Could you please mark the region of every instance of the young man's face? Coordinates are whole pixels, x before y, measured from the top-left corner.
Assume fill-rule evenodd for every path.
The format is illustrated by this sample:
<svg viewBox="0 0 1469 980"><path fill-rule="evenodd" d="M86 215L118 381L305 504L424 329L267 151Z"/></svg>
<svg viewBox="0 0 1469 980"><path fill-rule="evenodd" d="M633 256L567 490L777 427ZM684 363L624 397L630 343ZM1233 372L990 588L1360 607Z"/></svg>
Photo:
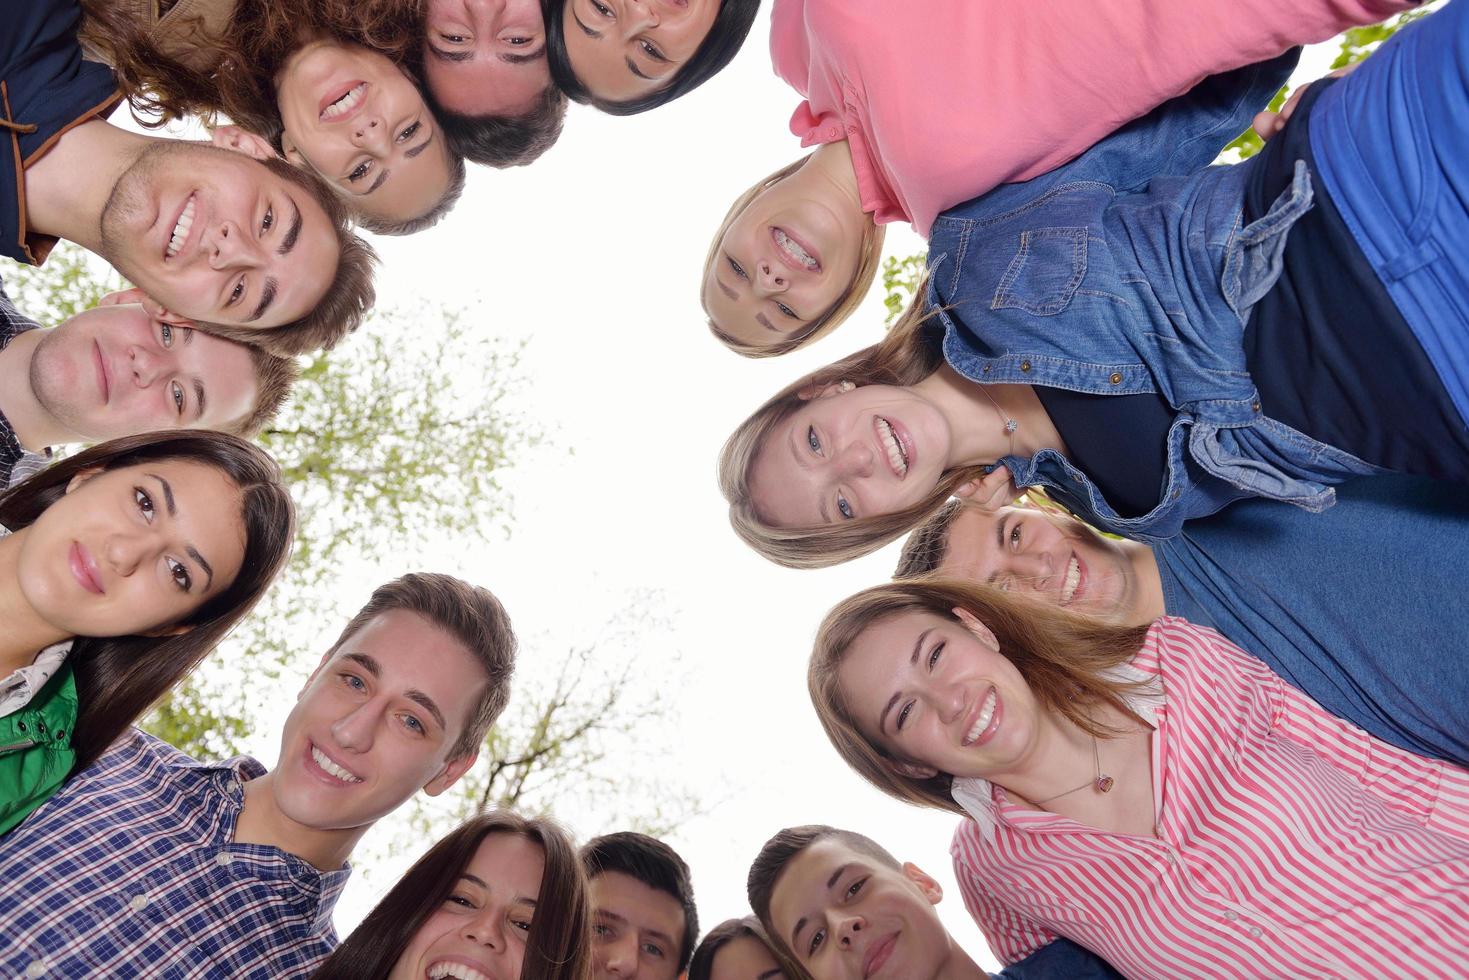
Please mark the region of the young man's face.
<svg viewBox="0 0 1469 980"><path fill-rule="evenodd" d="M594 976L599 980L672 980L678 975L685 928L684 909L672 895L651 887L624 873L609 870L591 880Z"/></svg>
<svg viewBox="0 0 1469 980"><path fill-rule="evenodd" d="M116 183L101 216L103 255L118 271L173 313L196 320L264 330L297 320L314 308L334 278L340 254L336 233L326 213L303 186L276 173L244 153L186 141L161 140L149 146Z"/></svg>
<svg viewBox="0 0 1469 980"><path fill-rule="evenodd" d="M1073 518L1030 507L1005 507L995 511L965 506L949 526L945 556L939 567L941 572L1067 608L1086 615L1110 618L1125 614L1136 592L1134 573L1121 544L1101 536Z"/></svg>
<svg viewBox="0 0 1469 980"><path fill-rule="evenodd" d="M475 754L452 759L450 751L467 724L487 679L483 669L456 639L413 612L397 609L377 616L325 658L302 691L284 726L280 759L272 775L276 803L287 818L316 830L350 829L372 823L405 802L419 787L434 796L451 786L475 760Z"/></svg>
<svg viewBox="0 0 1469 980"><path fill-rule="evenodd" d="M35 349L30 372L31 387L45 411L90 443L148 431L177 428L232 429L255 406L258 390L251 356L246 346L153 318L140 304L100 306L78 314L47 333Z"/></svg>
<svg viewBox="0 0 1469 980"><path fill-rule="evenodd" d="M771 926L777 941L784 942L815 980L847 980L851 978L887 978L891 980L929 980L937 975L950 957L951 942L933 907L942 894L937 883L911 864L894 869L829 837L812 844L790 861L777 879L770 901Z"/></svg>

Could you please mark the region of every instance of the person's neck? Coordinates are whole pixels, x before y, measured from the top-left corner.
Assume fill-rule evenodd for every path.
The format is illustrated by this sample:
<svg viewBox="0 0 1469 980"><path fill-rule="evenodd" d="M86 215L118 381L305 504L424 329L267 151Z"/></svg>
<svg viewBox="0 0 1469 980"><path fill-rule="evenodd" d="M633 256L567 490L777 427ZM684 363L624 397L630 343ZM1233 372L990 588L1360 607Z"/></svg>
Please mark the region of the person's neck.
<svg viewBox="0 0 1469 980"><path fill-rule="evenodd" d="M0 412L8 422L21 446L30 452L40 452L48 447L82 440L82 436L72 431L47 411L36 396L30 380L31 365L36 350L48 331L39 329L26 331L16 336L0 353Z"/></svg>
<svg viewBox="0 0 1469 980"><path fill-rule="evenodd" d="M1126 625L1146 625L1167 614L1160 572L1156 556L1152 548L1140 542L1124 540L1119 543L1132 567L1132 580L1136 585L1137 593L1129 602L1129 617Z"/></svg>
<svg viewBox="0 0 1469 980"><path fill-rule="evenodd" d="M25 596L19 578L19 555L28 530L22 529L6 537L0 537L0 622L5 626L0 632L0 676L5 676L17 669L30 665L42 649L66 639L68 635L40 617Z"/></svg>
<svg viewBox="0 0 1469 980"><path fill-rule="evenodd" d="M931 980L989 980L990 976L987 971L980 967L950 936L949 941L950 956L933 976Z"/></svg>
<svg viewBox="0 0 1469 980"><path fill-rule="evenodd" d="M244 800L237 822L234 839L235 843L272 846L303 859L320 871L327 872L340 869L350 856L357 843L370 827L371 823L344 829L319 829L300 824L281 811L272 790L274 773L269 773L244 783Z"/></svg>
<svg viewBox="0 0 1469 980"><path fill-rule="evenodd" d="M100 255L101 243L101 216L116 183L152 138L131 133L96 118L67 131L49 152L24 171L27 224L32 232L68 239Z"/></svg>
<svg viewBox="0 0 1469 980"><path fill-rule="evenodd" d="M848 143L842 140L819 146L798 172L804 179L828 188L843 207L857 217L866 217ZM833 199L823 194L820 199L832 203Z"/></svg>
<svg viewBox="0 0 1469 980"><path fill-rule="evenodd" d="M1014 419L1013 452L1020 456L1030 456L1043 449L1053 449L1069 457L1065 444L1030 385L1002 384L979 385L966 378L945 363L913 387L939 409L947 419L953 437L946 469L990 463L1012 453L1012 437L1005 427L1005 421Z"/></svg>

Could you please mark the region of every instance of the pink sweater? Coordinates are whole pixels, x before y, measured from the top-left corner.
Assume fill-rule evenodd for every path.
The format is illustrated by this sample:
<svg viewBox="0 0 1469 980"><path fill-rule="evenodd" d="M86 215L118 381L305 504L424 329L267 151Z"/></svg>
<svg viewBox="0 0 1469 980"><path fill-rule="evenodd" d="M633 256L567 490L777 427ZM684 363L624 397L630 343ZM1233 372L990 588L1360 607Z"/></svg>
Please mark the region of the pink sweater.
<svg viewBox="0 0 1469 980"><path fill-rule="evenodd" d="M925 237L938 213L1006 183L1034 177L1070 160L1107 134L1213 74L1271 58L1292 46L1327 39L1347 27L1379 21L1414 4L1408 0L774 0L770 49L776 73L805 97L789 124L804 146L848 139L865 208L880 223L907 220Z"/></svg>

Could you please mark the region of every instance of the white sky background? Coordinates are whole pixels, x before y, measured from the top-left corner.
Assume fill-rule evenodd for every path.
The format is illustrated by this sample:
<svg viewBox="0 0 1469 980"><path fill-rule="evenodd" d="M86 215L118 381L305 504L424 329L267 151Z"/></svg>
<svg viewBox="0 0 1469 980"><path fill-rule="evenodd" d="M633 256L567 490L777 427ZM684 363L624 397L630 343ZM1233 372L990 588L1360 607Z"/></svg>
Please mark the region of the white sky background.
<svg viewBox="0 0 1469 980"><path fill-rule="evenodd" d="M680 709L674 725L643 752L607 761L621 775L656 766L664 782L683 782L712 806L668 838L691 864L703 926L744 913L747 865L770 834L787 825L821 821L863 832L940 879L947 895L939 910L951 932L981 963L995 963L963 907L946 852L955 817L905 806L872 790L840 762L821 732L805 691L805 667L815 627L826 610L845 595L888 578L897 547L843 567L810 573L779 569L750 552L732 535L714 477L717 450L738 420L794 376L878 339L885 314L877 288L860 314L815 348L774 360L749 361L727 352L706 330L697 295L701 266L712 232L737 193L802 152L785 126L798 97L769 70L767 5L735 64L694 94L653 113L622 120L572 105L561 141L532 167L502 172L473 167L458 210L428 234L376 242L385 262L377 280L381 305L459 308L479 329L527 341L521 367L530 380L516 408L548 429L549 442L505 476L516 502L509 540L425 542L421 551L375 568L343 569L343 596L354 606L374 584L412 568L454 571L497 592L510 612L527 657L588 641L637 593L655 592L652 612L669 623L640 645L640 683L664 686ZM385 863L359 863L335 916L344 936L425 846L425 842ZM614 829L598 813L560 813L581 839ZM924 246L906 225L888 230L887 253L908 256ZM1332 43L1310 51L1301 79L1319 76L1337 49ZM311 661L341 626L333 621L300 643ZM252 749L269 763L277 754L277 728L261 730ZM383 852L393 831L383 826L359 850Z"/></svg>

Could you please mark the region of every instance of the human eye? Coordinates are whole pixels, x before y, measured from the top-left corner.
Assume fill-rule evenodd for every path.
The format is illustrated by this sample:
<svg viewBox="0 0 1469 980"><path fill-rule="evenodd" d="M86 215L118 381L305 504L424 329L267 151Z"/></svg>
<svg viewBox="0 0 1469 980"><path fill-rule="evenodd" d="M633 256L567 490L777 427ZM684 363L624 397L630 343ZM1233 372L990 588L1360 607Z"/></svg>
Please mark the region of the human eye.
<svg viewBox="0 0 1469 980"><path fill-rule="evenodd" d="M171 392L177 415L182 416L184 411L185 399L183 388L176 381L171 384Z"/></svg>
<svg viewBox="0 0 1469 980"><path fill-rule="evenodd" d="M192 583L192 579L186 566L172 558L167 558L166 563L174 583L181 591L186 593L190 591Z"/></svg>
<svg viewBox="0 0 1469 980"><path fill-rule="evenodd" d="M784 304L776 301L776 306L781 313L788 318L800 320L800 317L796 312Z"/></svg>
<svg viewBox="0 0 1469 980"><path fill-rule="evenodd" d="M451 44L460 44L468 42L470 39L467 35L457 34L444 34L440 34L441 39Z"/></svg>
<svg viewBox="0 0 1469 980"><path fill-rule="evenodd" d="M600 15L607 18L613 18L612 10L606 5L596 0L590 0L590 6Z"/></svg>
<svg viewBox="0 0 1469 980"><path fill-rule="evenodd" d="M814 425L808 428L807 438L808 436L808 445L815 454L820 455L822 451L820 440L814 429Z"/></svg>
<svg viewBox="0 0 1469 980"><path fill-rule="evenodd" d="M748 276L741 264L732 257L727 257L727 261L731 269L737 277L742 280L748 280Z"/></svg>
<svg viewBox="0 0 1469 980"><path fill-rule="evenodd" d="M1011 530L1008 536L1009 544L1014 548L1018 550L1021 542L1021 526L1018 522Z"/></svg>
<svg viewBox="0 0 1469 980"><path fill-rule="evenodd" d="M366 683L362 678L353 673L347 672L340 675L344 684L354 691L361 692L366 690Z"/></svg>
<svg viewBox="0 0 1469 980"><path fill-rule="evenodd" d="M511 917L510 921L512 926L524 932L528 932L532 924L532 918L529 916L522 916L520 917Z"/></svg>
<svg viewBox="0 0 1469 980"><path fill-rule="evenodd" d="M397 138L398 142L406 142L413 138L420 130L422 126L422 122L416 121L398 134Z"/></svg>
<svg viewBox="0 0 1469 980"><path fill-rule="evenodd" d="M855 516L853 508L843 495L838 494L836 499L837 507L839 512L845 520L852 520Z"/></svg>
<svg viewBox="0 0 1469 980"><path fill-rule="evenodd" d="M818 929L811 934L807 952L808 957L817 951L824 941L825 937L825 930Z"/></svg>
<svg viewBox="0 0 1469 980"><path fill-rule="evenodd" d="M516 36L504 39L506 42L514 46L522 46L531 44L535 39L527 36Z"/></svg>
<svg viewBox="0 0 1469 980"><path fill-rule="evenodd" d="M650 956L662 959L665 955L662 947L650 942L642 944L641 949Z"/></svg>
<svg viewBox="0 0 1469 980"><path fill-rule="evenodd" d="M904 730L907 721L911 714L915 702L909 701L900 710L896 720L896 729L900 731Z"/></svg>
<svg viewBox="0 0 1469 980"><path fill-rule="evenodd" d="M851 883L845 893L845 897L848 899L855 897L861 890L865 886L866 878L858 878Z"/></svg>
<svg viewBox="0 0 1469 980"><path fill-rule="evenodd" d="M154 516L154 505L151 496L142 487L134 487L134 494L135 503L139 510L150 524Z"/></svg>
<svg viewBox="0 0 1469 980"><path fill-rule="evenodd" d="M657 61L666 61L668 60L657 47L650 41L644 39L637 42L640 49L649 57Z"/></svg>
<svg viewBox="0 0 1469 980"><path fill-rule="evenodd" d="M421 735L426 733L426 729L420 720L411 714L405 714L403 717L403 725L415 734Z"/></svg>
<svg viewBox="0 0 1469 980"><path fill-rule="evenodd" d="M371 165L369 161L362 161L345 176L347 180L354 183L359 181L368 175L371 170Z"/></svg>
<svg viewBox="0 0 1469 980"><path fill-rule="evenodd" d="M235 285L231 291L227 305L232 306L236 304L243 298L245 290L245 279L242 277Z"/></svg>
<svg viewBox="0 0 1469 980"><path fill-rule="evenodd" d="M592 929L593 932L596 937L605 939L611 935L611 930L606 924L600 923L594 923Z"/></svg>
<svg viewBox="0 0 1469 980"><path fill-rule="evenodd" d="M263 235L269 232L273 226L275 220L273 206L268 205L264 216L261 223L261 234Z"/></svg>
<svg viewBox="0 0 1469 980"><path fill-rule="evenodd" d="M445 900L448 903L467 909L472 909L474 905L473 901L467 896L457 891L448 896Z"/></svg>
<svg viewBox="0 0 1469 980"><path fill-rule="evenodd" d="M935 645L928 659L928 667L931 671L936 665L943 651L945 644L941 642Z"/></svg>
<svg viewBox="0 0 1469 980"><path fill-rule="evenodd" d="M160 335L162 346L166 348L171 348L173 343L173 330L171 325L164 321L160 321Z"/></svg>

